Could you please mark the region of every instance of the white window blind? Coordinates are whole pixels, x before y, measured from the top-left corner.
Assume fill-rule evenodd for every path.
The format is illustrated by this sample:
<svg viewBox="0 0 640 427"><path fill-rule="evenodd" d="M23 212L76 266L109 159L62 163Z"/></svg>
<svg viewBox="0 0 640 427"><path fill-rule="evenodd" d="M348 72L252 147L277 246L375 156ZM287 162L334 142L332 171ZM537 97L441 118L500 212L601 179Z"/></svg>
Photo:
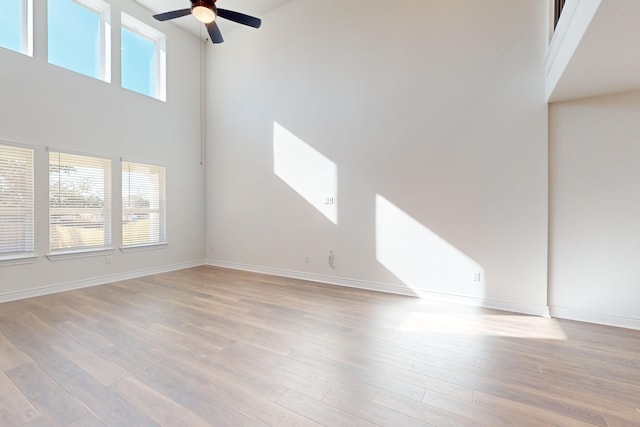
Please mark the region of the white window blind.
<svg viewBox="0 0 640 427"><path fill-rule="evenodd" d="M23 255L33 253L34 249L34 206L33 149L7 145L0 145L0 257L9 257L13 255Z"/></svg>
<svg viewBox="0 0 640 427"><path fill-rule="evenodd" d="M123 247L166 243L165 177L165 167L122 161L122 190L123 212L122 241Z"/></svg>
<svg viewBox="0 0 640 427"><path fill-rule="evenodd" d="M111 161L107 159L52 151L49 154L49 167L50 247L51 251L62 250L78 250L104 248L111 244Z"/></svg>

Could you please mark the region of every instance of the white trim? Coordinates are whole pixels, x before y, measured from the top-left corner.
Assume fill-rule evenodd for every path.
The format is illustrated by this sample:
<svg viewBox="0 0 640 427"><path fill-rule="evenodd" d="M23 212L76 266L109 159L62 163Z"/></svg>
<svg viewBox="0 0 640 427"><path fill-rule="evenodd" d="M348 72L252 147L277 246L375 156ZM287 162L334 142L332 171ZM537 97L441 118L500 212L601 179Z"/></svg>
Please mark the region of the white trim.
<svg viewBox="0 0 640 427"><path fill-rule="evenodd" d="M468 305L537 316L550 317L548 306L522 305L500 300L470 297L426 291L415 291L403 286L324 275L272 268L211 259L207 259L204 264L212 266L285 277L333 285L417 297L428 298L440 301Z"/></svg>
<svg viewBox="0 0 640 427"><path fill-rule="evenodd" d="M11 266L29 264L34 262L38 257L38 256L32 253L15 255L5 256L0 256L0 267L7 266Z"/></svg>
<svg viewBox="0 0 640 427"><path fill-rule="evenodd" d="M24 26L21 36L21 41L23 53L30 57L33 57L34 34L33 9L33 0L24 0L22 4L23 12L25 21L23 22Z"/></svg>
<svg viewBox="0 0 640 427"><path fill-rule="evenodd" d="M564 319L611 326L631 329L640 330L640 319L602 313L594 312L578 309L563 307L551 306L551 316Z"/></svg>
<svg viewBox="0 0 640 427"><path fill-rule="evenodd" d="M164 242L153 243L138 245L122 246L119 250L123 253L127 253L143 251L155 250L160 249L164 249L168 246L168 242L164 241Z"/></svg>
<svg viewBox="0 0 640 427"><path fill-rule="evenodd" d="M114 249L109 247L109 248L86 249L76 250L65 250L53 252L46 255L47 259L50 261L56 261L72 259L76 259L90 257L95 257L104 255L108 255L112 253Z"/></svg>
<svg viewBox="0 0 640 427"><path fill-rule="evenodd" d="M139 165L146 166L161 167L167 169L167 164L163 162L159 161L155 161L143 160L140 158L137 159L128 157L120 157L119 159L121 165L123 161L124 162L139 164Z"/></svg>
<svg viewBox="0 0 640 427"><path fill-rule="evenodd" d="M115 158L113 155L109 154L109 155L102 153L94 153L75 150L71 149L61 148L53 146L46 146L45 148L48 153L52 152L57 153L73 155L78 156L88 157L101 159L110 161L113 165Z"/></svg>
<svg viewBox="0 0 640 427"><path fill-rule="evenodd" d="M567 0L563 8L561 15L547 51L544 65L545 69L546 85L546 98L547 102L551 102L554 91L577 49L601 4L602 0Z"/></svg>
<svg viewBox="0 0 640 427"><path fill-rule="evenodd" d="M0 303L40 296L84 288L112 283L151 275L164 273L203 265L203 261L199 260L174 264L158 267L98 277L90 279L40 287L27 290L9 292L0 294Z"/></svg>
<svg viewBox="0 0 640 427"><path fill-rule="evenodd" d="M206 259L205 264L211 266L265 274L303 280L332 285L397 294L416 297L418 295L410 289L400 286L360 280L356 279L350 279L339 277L300 272L275 268L250 265L218 260Z"/></svg>
<svg viewBox="0 0 640 427"><path fill-rule="evenodd" d="M1 138L0 139L0 145L12 146L14 147L28 149L32 149L34 152L34 156L35 154L35 150L37 146L32 144L22 143L11 141L5 140Z"/></svg>

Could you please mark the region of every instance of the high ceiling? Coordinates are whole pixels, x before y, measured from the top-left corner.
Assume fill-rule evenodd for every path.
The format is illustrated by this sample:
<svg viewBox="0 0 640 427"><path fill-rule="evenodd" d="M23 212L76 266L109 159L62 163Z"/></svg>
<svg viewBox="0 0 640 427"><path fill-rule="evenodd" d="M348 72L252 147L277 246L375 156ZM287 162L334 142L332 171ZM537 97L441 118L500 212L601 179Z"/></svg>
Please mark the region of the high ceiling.
<svg viewBox="0 0 640 427"><path fill-rule="evenodd" d="M565 10L561 19L570 20L568 34L565 38L579 40L549 97L550 102L555 102L634 90L640 89L640 56L638 52L638 42L640 38L640 0L602 0L596 3L594 12L589 14L591 19L586 28L579 31L573 31L574 23L582 19L581 14L591 2L576 3L576 10L565 17Z"/></svg>
<svg viewBox="0 0 640 427"><path fill-rule="evenodd" d="M219 7L232 10L261 18L267 12L289 1L290 0L219 0L215 5ZM165 12L173 10L189 8L191 4L189 0L134 0L138 3L150 10L153 14ZM172 22L194 35L203 39L207 39L208 35L204 26L198 22L191 15L173 20ZM223 34L241 25L223 19L219 19L218 24Z"/></svg>

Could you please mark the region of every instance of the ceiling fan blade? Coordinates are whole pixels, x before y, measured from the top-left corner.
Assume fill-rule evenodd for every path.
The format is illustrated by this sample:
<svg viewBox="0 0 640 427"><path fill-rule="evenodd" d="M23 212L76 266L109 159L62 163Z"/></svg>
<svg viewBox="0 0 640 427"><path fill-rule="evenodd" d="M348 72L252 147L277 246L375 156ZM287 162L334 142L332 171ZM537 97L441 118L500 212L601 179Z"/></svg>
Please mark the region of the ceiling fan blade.
<svg viewBox="0 0 640 427"><path fill-rule="evenodd" d="M207 28L211 41L215 44L222 43L224 40L218 26L217 25L214 20L214 22L207 24L205 24Z"/></svg>
<svg viewBox="0 0 640 427"><path fill-rule="evenodd" d="M226 19L255 28L259 28L261 25L261 19L244 14L237 12L229 10L218 8L217 11L219 16Z"/></svg>
<svg viewBox="0 0 640 427"><path fill-rule="evenodd" d="M191 10L192 9L188 8L186 9L176 10L159 14L153 15L153 19L154 18L159 21L165 21L177 18L191 14Z"/></svg>

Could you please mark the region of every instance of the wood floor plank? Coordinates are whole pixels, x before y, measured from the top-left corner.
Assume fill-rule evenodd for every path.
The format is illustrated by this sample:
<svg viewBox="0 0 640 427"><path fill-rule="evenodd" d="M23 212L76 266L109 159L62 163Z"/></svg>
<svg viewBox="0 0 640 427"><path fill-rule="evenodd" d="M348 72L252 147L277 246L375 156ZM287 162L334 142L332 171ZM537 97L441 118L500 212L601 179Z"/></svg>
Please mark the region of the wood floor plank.
<svg viewBox="0 0 640 427"><path fill-rule="evenodd" d="M108 427L104 423L97 418L94 414L89 414L84 416L69 424L67 427Z"/></svg>
<svg viewBox="0 0 640 427"><path fill-rule="evenodd" d="M373 399L379 391L373 387L368 398L367 393L363 393L361 387L356 393L351 389L342 389L335 387L321 400L325 403L335 408L373 423L376 425L393 427L397 426L408 427L424 427L429 425L429 424L396 411L374 403Z"/></svg>
<svg viewBox="0 0 640 427"><path fill-rule="evenodd" d="M12 381L2 372L0 372L0 425L7 426L18 426L36 420L42 416L38 411L24 395L20 391Z"/></svg>
<svg viewBox="0 0 640 427"><path fill-rule="evenodd" d="M171 400L135 378L127 377L116 384L112 387L120 395L135 407L140 409L142 413L162 426L206 427L213 426L197 415Z"/></svg>
<svg viewBox="0 0 640 427"><path fill-rule="evenodd" d="M128 370L135 373L137 379L151 387L158 392L216 426L224 427L229 426L264 426L264 424L252 417L234 408L233 395L230 399L224 394L225 390L220 386L213 384L182 366L171 366L171 369L163 369L166 365L147 352L131 352L118 347L101 350L102 355L119 364Z"/></svg>
<svg viewBox="0 0 640 427"><path fill-rule="evenodd" d="M4 334L0 333L0 371L5 371L33 362L33 360L24 353L15 347L10 340L5 337Z"/></svg>
<svg viewBox="0 0 640 427"><path fill-rule="evenodd" d="M417 402L413 400L396 394L381 390L373 402L377 404L399 413L422 421L430 425L443 426L468 426L477 425L478 422L461 414L438 408L421 402Z"/></svg>
<svg viewBox="0 0 640 427"><path fill-rule="evenodd" d="M13 427L155 425L272 426L342 426L365 425L398 426L539 426L640 426L640 331L523 315L265 275L203 266L41 297L0 304L0 425Z"/></svg>
<svg viewBox="0 0 640 427"><path fill-rule="evenodd" d="M109 388L104 386L89 375L82 372L81 374L66 380L61 385L79 399L99 419L105 424L109 426L117 426L158 427L158 424L146 416L137 408L136 408Z"/></svg>
<svg viewBox="0 0 640 427"><path fill-rule="evenodd" d="M113 342L112 342L101 335L91 331L73 322L73 321L66 320L54 326L56 329L61 332L72 338L83 346L89 350L94 351L107 347L113 346Z"/></svg>
<svg viewBox="0 0 640 427"><path fill-rule="evenodd" d="M77 399L49 377L35 364L32 363L27 365L23 365L7 372L7 375L22 393L36 408L49 423L53 425L65 425L71 423L81 417L88 414L86 407L80 403Z"/></svg>
<svg viewBox="0 0 640 427"><path fill-rule="evenodd" d="M550 425L568 427L582 427L607 426L606 422L604 418L591 420L595 422L587 422L568 416L564 416L537 406L534 406L493 395L480 392L476 392L474 404L482 410L497 413L507 420L503 425Z"/></svg>
<svg viewBox="0 0 640 427"><path fill-rule="evenodd" d="M284 407L300 414L325 426L334 426L373 427L375 424L357 416L352 415L325 403L311 398L303 394L288 389L276 402Z"/></svg>
<svg viewBox="0 0 640 427"><path fill-rule="evenodd" d="M348 364L318 356L313 353L298 351L293 351L290 358L314 365L340 374L353 380L365 383L391 392L396 393L417 401L421 401L425 392L424 388L405 382L399 380L395 378L375 373L364 368L352 366Z"/></svg>
<svg viewBox="0 0 640 427"><path fill-rule="evenodd" d="M99 356L94 352L87 349L70 338L64 345L54 345L52 348L105 386L109 386L122 379L132 375L121 367L106 360Z"/></svg>

